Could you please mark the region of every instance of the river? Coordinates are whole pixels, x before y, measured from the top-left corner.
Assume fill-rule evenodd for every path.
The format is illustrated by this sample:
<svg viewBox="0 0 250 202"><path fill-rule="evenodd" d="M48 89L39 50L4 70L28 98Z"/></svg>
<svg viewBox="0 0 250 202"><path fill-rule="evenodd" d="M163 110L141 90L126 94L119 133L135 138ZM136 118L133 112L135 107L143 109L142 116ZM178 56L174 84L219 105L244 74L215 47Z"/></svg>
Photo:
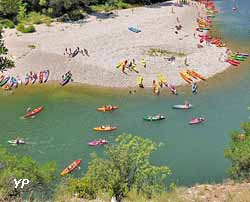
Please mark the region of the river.
<svg viewBox="0 0 250 202"><path fill-rule="evenodd" d="M199 84L199 91L198 95L192 95L190 87L180 87L178 96L170 95L166 88L159 97L153 96L150 90L141 90L130 96L127 89L113 89L73 85L61 87L57 84L46 85L40 84L30 87L21 87L11 95L4 93L0 95L0 127L1 133L0 142L12 152L30 156L42 163L53 160L58 164L58 172L78 157L82 159L82 172L86 169L91 153L95 151L102 156L104 150L102 147L96 148L90 148L86 142L100 138L105 138L112 144L116 136L123 133L129 133L152 139L155 143L160 143L161 147L153 154L152 160L156 165L168 165L173 173L168 182L174 182L180 185L191 185L197 183L220 182L227 177L226 170L231 164L224 158L224 150L228 145L231 131L239 129L240 123L249 120L250 113L247 109L250 103L249 79L250 81L249 64L245 62L238 68L232 68L216 76L204 83ZM234 46L241 50L248 50L245 42L249 37L249 30L250 17L248 0L237 1L240 10L236 13L232 12L229 1L223 0L216 3L222 11L215 21L224 39L232 41ZM35 119L25 120L20 118L25 112L28 106L34 108L42 105L46 108ZM114 132L101 134L92 130L92 128L103 124L111 124L117 126L118 130ZM111 113L101 113L96 111L97 107L108 103L120 105L120 109ZM18 147L7 146L7 140L17 137L24 137L30 144ZM166 119L160 122L146 122L142 120L143 115L166 114ZM186 99L193 104L194 108L188 111L173 110L172 106L176 104L182 104ZM192 118L201 115L206 117L207 121L203 124L195 126L188 125L188 121ZM79 175L81 171L76 171L74 175Z"/></svg>

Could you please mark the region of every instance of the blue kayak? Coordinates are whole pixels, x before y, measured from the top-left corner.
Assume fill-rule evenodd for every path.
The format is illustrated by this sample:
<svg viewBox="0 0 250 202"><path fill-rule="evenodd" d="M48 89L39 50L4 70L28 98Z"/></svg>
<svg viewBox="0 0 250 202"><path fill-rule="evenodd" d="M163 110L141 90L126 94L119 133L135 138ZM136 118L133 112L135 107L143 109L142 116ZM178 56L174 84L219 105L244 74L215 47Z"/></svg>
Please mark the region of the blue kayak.
<svg viewBox="0 0 250 202"><path fill-rule="evenodd" d="M133 32L137 33L141 32L141 30L137 28L133 27L128 27L128 31L129 30Z"/></svg>

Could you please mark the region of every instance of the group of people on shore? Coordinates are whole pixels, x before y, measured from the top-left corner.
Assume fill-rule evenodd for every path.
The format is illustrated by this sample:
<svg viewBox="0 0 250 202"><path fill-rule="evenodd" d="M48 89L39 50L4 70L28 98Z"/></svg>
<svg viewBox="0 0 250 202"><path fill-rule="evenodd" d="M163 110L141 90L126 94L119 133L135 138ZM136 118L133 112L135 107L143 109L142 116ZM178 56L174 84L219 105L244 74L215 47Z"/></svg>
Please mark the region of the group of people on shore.
<svg viewBox="0 0 250 202"><path fill-rule="evenodd" d="M128 70L132 72L134 71L134 72L138 74L139 72L138 67L135 61L135 59L132 59L132 61L125 60L121 62L119 62L116 66L116 68L121 69L122 73L127 74L126 70ZM144 68L146 68L146 62L144 58L142 58L140 62L141 62L141 66Z"/></svg>
<svg viewBox="0 0 250 202"><path fill-rule="evenodd" d="M83 55L81 56L88 56L88 57L90 56L88 50L84 48L85 49L80 49L78 46L72 53L72 49L70 48L65 48L64 55L68 55L69 57L73 58L79 54L79 53Z"/></svg>

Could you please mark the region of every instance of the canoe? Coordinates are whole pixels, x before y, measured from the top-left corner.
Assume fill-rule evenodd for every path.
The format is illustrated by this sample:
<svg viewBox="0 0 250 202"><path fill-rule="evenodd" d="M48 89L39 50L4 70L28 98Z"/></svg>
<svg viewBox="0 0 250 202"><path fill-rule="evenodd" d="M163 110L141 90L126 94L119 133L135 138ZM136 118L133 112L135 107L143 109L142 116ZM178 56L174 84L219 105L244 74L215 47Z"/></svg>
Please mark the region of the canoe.
<svg viewBox="0 0 250 202"><path fill-rule="evenodd" d="M241 63L237 61L232 59L228 59L225 61L234 66L237 66Z"/></svg>
<svg viewBox="0 0 250 202"><path fill-rule="evenodd" d="M201 117L197 118L193 118L189 123L190 125L199 124L205 121L205 118Z"/></svg>
<svg viewBox="0 0 250 202"><path fill-rule="evenodd" d="M43 71L40 71L39 76L39 83L43 83L43 79L44 73Z"/></svg>
<svg viewBox="0 0 250 202"><path fill-rule="evenodd" d="M190 103L187 107L187 105L175 105L171 108L176 109L188 109L192 108L192 106Z"/></svg>
<svg viewBox="0 0 250 202"><path fill-rule="evenodd" d="M187 72L188 74L194 77L196 77L204 81L207 79L198 73L192 70L189 70L188 68Z"/></svg>
<svg viewBox="0 0 250 202"><path fill-rule="evenodd" d="M176 90L175 86L168 84L166 84L166 87L170 90L172 94L177 95L178 93L177 92L177 88Z"/></svg>
<svg viewBox="0 0 250 202"><path fill-rule="evenodd" d="M1 88L3 86L9 81L10 77L9 75L8 77L4 78L0 83Z"/></svg>
<svg viewBox="0 0 250 202"><path fill-rule="evenodd" d="M102 140L96 140L89 142L88 143L89 146L96 146L103 145L108 143L108 141L106 140L100 139Z"/></svg>
<svg viewBox="0 0 250 202"><path fill-rule="evenodd" d="M188 76L187 78L185 74L182 73L184 72L180 72L180 76L188 83L191 84L192 83L192 79L191 82Z"/></svg>
<svg viewBox="0 0 250 202"><path fill-rule="evenodd" d="M36 115L41 112L44 108L45 107L41 106L29 112L22 117L27 118L28 118Z"/></svg>
<svg viewBox="0 0 250 202"><path fill-rule="evenodd" d="M70 173L80 165L81 161L82 160L78 159L76 160L63 170L60 174L62 176L64 176Z"/></svg>
<svg viewBox="0 0 250 202"><path fill-rule="evenodd" d="M9 140L8 143L14 145L25 144L27 143L23 140L18 140L18 142L17 142L16 138L15 140Z"/></svg>
<svg viewBox="0 0 250 202"><path fill-rule="evenodd" d="M65 76L64 78L60 83L61 86L63 86L67 84L71 79L72 76L70 75Z"/></svg>
<svg viewBox="0 0 250 202"><path fill-rule="evenodd" d="M161 115L158 115L154 116L145 116L142 118L146 121L157 121L165 119L165 116Z"/></svg>
<svg viewBox="0 0 250 202"><path fill-rule="evenodd" d="M114 105L108 105L104 106L97 108L97 111L104 112L117 110L119 107Z"/></svg>
<svg viewBox="0 0 250 202"><path fill-rule="evenodd" d="M137 33L141 32L141 30L137 28L133 27L128 27L128 30L133 31L131 32Z"/></svg>
<svg viewBox="0 0 250 202"><path fill-rule="evenodd" d="M113 131L117 129L117 127L108 126L100 127L102 126L93 128L93 130L97 131L106 132Z"/></svg>
<svg viewBox="0 0 250 202"><path fill-rule="evenodd" d="M32 84L34 84L38 78L36 73L34 73L34 76L33 74L31 81L32 79Z"/></svg>
<svg viewBox="0 0 250 202"><path fill-rule="evenodd" d="M24 84L27 85L29 83L29 79L30 79L28 75L26 75L25 78Z"/></svg>
<svg viewBox="0 0 250 202"><path fill-rule="evenodd" d="M44 70L44 77L43 75L44 79L43 82L46 83L48 81L49 75L50 74L49 70Z"/></svg>
<svg viewBox="0 0 250 202"><path fill-rule="evenodd" d="M0 82L2 82L5 76L3 75L1 75L0 78Z"/></svg>

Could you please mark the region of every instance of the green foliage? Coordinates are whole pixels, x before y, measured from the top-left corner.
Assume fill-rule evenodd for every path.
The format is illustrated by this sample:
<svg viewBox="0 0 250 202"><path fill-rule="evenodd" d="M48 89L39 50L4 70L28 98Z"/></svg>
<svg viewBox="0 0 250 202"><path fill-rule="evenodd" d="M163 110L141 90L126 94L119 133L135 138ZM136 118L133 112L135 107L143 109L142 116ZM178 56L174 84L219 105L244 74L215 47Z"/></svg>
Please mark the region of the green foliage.
<svg viewBox="0 0 250 202"><path fill-rule="evenodd" d="M91 10L95 12L101 12L103 11L108 12L112 10L119 9L125 9L132 8L136 5L129 4L119 0L120 1L114 0L110 1L109 0L106 4L102 4L94 5L90 6Z"/></svg>
<svg viewBox="0 0 250 202"><path fill-rule="evenodd" d="M6 28L10 28L11 29L15 28L15 24L10 20L6 19L0 19L0 29Z"/></svg>
<svg viewBox="0 0 250 202"><path fill-rule="evenodd" d="M0 0L0 16L7 17L8 19L8 17L12 19L15 15L16 16L19 10L19 6L21 5L21 0Z"/></svg>
<svg viewBox="0 0 250 202"><path fill-rule="evenodd" d="M81 9L75 9L77 10L72 10L72 11L68 13L70 20L75 21L82 19L86 16L84 14L86 13Z"/></svg>
<svg viewBox="0 0 250 202"><path fill-rule="evenodd" d="M0 28L0 71L4 71L5 69L14 67L15 65L13 61L7 58L8 50L4 45L4 41L2 39L2 32Z"/></svg>
<svg viewBox="0 0 250 202"><path fill-rule="evenodd" d="M17 20L18 22L22 22L26 17L27 7L26 9L26 4L20 4L19 9L18 15L17 16Z"/></svg>
<svg viewBox="0 0 250 202"><path fill-rule="evenodd" d="M163 56L174 56L181 57L185 57L188 56L184 53L180 52L174 52L162 49L152 48L151 48L145 53L148 55L153 57L158 56L162 57Z"/></svg>
<svg viewBox="0 0 250 202"><path fill-rule="evenodd" d="M29 26L22 24L18 24L16 29L21 32L24 33L32 33L36 31L34 26L32 25L27 25Z"/></svg>
<svg viewBox="0 0 250 202"><path fill-rule="evenodd" d="M232 178L237 179L241 179L239 180L245 179L249 180L250 178L250 123L244 123L240 126L243 131L243 133L237 132L232 133L231 136L231 142L229 146L225 151L225 157L229 159L230 160L232 164L230 169L229 170L229 174Z"/></svg>
<svg viewBox="0 0 250 202"><path fill-rule="evenodd" d="M4 198L11 199L13 200L22 196L22 194L29 194L33 192L45 192L49 190L50 184L53 178L53 175L56 169L55 163L49 163L43 166L39 166L35 161L28 157L21 157L13 155L9 153L4 149L0 147L0 163L1 167L0 174L0 192ZM15 188L14 179L29 179L30 183L22 188L21 187Z"/></svg>
<svg viewBox="0 0 250 202"><path fill-rule="evenodd" d="M165 188L165 178L171 173L168 167L164 166L154 166L150 161L151 153L156 150L157 146L151 141L137 136L133 136L128 134L120 135L116 140L116 145L106 147L106 158L103 159L95 155L89 165L86 175L81 180L72 180L70 184L70 190L74 193L78 193L79 196L83 196L94 197L96 193L103 192L108 192L111 196L115 196L118 201L127 196L128 193L133 190L150 198L156 193L161 193Z"/></svg>

